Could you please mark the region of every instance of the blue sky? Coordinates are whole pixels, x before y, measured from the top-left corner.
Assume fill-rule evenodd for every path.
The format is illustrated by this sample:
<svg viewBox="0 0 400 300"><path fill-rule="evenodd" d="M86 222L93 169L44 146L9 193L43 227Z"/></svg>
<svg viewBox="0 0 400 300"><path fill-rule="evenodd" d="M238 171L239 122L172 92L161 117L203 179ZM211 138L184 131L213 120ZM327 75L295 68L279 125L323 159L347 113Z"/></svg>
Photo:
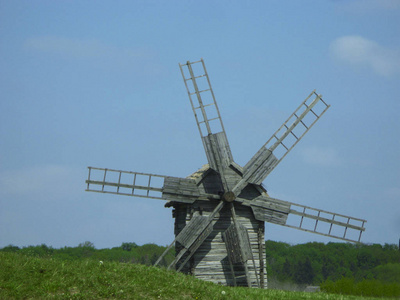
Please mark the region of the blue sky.
<svg viewBox="0 0 400 300"><path fill-rule="evenodd" d="M224 123L235 161L243 166L314 88L332 106L317 124L271 174L264 183L272 197L368 220L362 240L367 243L397 243L400 236L399 96L400 92L400 0L302 1L0 1L0 247L12 244L19 246L46 244L54 247L73 246L89 240L99 248L118 246L123 242L169 244L173 239L173 222L171 211L158 200L84 192L88 166L92 166L185 177L207 162L179 69L178 63L204 58ZM332 239L279 226L266 224L266 239L295 243L337 241Z"/></svg>

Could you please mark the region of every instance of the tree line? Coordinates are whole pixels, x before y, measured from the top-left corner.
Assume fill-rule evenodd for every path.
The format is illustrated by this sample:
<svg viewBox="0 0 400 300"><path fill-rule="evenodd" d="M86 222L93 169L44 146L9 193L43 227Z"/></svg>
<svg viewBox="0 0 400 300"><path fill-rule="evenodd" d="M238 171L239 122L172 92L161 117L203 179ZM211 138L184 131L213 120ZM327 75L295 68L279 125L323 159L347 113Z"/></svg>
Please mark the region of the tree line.
<svg viewBox="0 0 400 300"><path fill-rule="evenodd" d="M389 283L393 282L400 283L400 254L399 247L394 244L374 244L368 245L364 244L334 243L310 243L293 245L269 240L265 242L267 272L269 281L288 282L305 285L319 285L328 281L334 282L344 278L352 279L356 282L364 280L376 280ZM99 261L116 261L126 263L135 263L147 265L153 265L166 248L155 244L145 244L140 246L132 242L126 242L117 247L106 249L98 249L90 242L84 242L75 247L65 247L56 249L44 244L36 246L19 247L11 245L4 247L0 251L15 252L31 256L48 257L65 260L86 259L95 259ZM159 265L166 266L173 261L175 253L172 249L163 259Z"/></svg>
<svg viewBox="0 0 400 300"><path fill-rule="evenodd" d="M357 282L365 280L377 280L389 283L400 283L400 254L399 247L394 244L387 244L383 245L377 244L324 243L311 243L292 245L282 242L266 241L266 251L267 273L270 278L283 282L291 282L299 284L318 285L327 281L337 281L343 278L351 279Z"/></svg>

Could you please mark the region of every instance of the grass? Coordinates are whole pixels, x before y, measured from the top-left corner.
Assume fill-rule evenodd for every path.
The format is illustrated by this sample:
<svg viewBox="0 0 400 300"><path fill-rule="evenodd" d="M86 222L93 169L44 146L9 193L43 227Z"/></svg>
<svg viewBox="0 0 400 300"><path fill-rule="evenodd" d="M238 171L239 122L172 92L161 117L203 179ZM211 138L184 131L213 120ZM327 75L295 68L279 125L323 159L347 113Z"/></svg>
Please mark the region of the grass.
<svg viewBox="0 0 400 300"><path fill-rule="evenodd" d="M52 258L41 258L28 256L20 254L0 252L0 299L94 299L374 299L321 293L290 292L275 290L267 290L220 286L172 271L143 265L114 262L103 262L91 259L83 260L64 261Z"/></svg>

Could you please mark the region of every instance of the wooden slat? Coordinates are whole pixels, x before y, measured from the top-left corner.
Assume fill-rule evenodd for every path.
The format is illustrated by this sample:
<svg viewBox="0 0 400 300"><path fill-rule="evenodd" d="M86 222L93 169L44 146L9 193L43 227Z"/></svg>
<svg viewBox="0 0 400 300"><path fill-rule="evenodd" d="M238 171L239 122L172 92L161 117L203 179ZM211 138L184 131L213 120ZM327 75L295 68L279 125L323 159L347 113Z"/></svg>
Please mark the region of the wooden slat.
<svg viewBox="0 0 400 300"><path fill-rule="evenodd" d="M216 194L207 194L204 189L199 189L196 180L191 178L183 178L145 173L118 170L92 167L88 167L89 171L88 179L86 180L87 186L86 191L138 197L146 198L150 198L162 200L170 200L183 203L192 203L198 200L220 199L220 196ZM157 186L153 184L154 179L158 179ZM121 175L125 177L123 182L121 182ZM136 184L140 181L143 184ZM109 186L109 190L104 188ZM144 182L148 185L143 185ZM100 178L103 180L98 180Z"/></svg>
<svg viewBox="0 0 400 300"><path fill-rule="evenodd" d="M317 234L342 240L356 243L360 242L362 233L366 230L364 226L367 221L362 219L352 217L334 213L309 207L296 204L292 206L304 208L302 211L298 211L292 208L290 211L290 214L296 215L301 217L299 224L285 224L285 226L298 229L304 231L311 232ZM311 220L316 223L314 223L313 229L305 228L304 221L305 219ZM340 230L342 231L342 235L339 235L332 233L332 226L335 226L335 231ZM320 223L329 224L331 229L324 228L320 228ZM358 234L358 239L348 237L349 233L350 235L354 233ZM346 220L344 221L334 219L338 217ZM325 215L325 217L321 216L321 213ZM360 225L355 225L351 223L359 224ZM314 211L314 214L310 213Z"/></svg>
<svg viewBox="0 0 400 300"><path fill-rule="evenodd" d="M257 153L244 168L244 173L243 177L232 189L236 196L238 196L246 186L250 183L257 184L259 185L273 169L276 165L278 161L272 152L267 149L261 148Z"/></svg>
<svg viewBox="0 0 400 300"><path fill-rule="evenodd" d="M361 234L365 229L366 220L356 218L341 214L334 213L324 210L314 208L293 203L269 197L265 195L261 195L253 200L241 199L236 199L242 202L242 204L251 207L255 217L258 220L277 224L321 235L352 242L360 242ZM343 229L343 233L341 236L336 234L332 234L331 231L320 229L320 223L329 224ZM287 224L288 216L290 214L301 217L300 224ZM307 219L314 221L313 229L305 228L303 220ZM347 236L352 233L349 230L355 231L359 234L358 239L350 238ZM336 219L341 218L345 220L343 221Z"/></svg>
<svg viewBox="0 0 400 300"><path fill-rule="evenodd" d="M228 227L228 228L222 235L225 243L228 255L233 263L243 263L252 258L252 255L250 243L246 228L243 225L239 224L238 229L239 232L237 232L234 223ZM241 244L239 240L238 234L242 235L241 236L241 240L244 242Z"/></svg>
<svg viewBox="0 0 400 300"><path fill-rule="evenodd" d="M94 185L107 186L123 188L132 189L132 188L137 189L149 191L163 192L163 189L161 188L156 188L147 186L135 185L118 183L102 181L88 180L86 180L86 183L90 185ZM86 191L96 191L98 190L93 190L89 189Z"/></svg>
<svg viewBox="0 0 400 300"><path fill-rule="evenodd" d="M195 74L192 68L193 63L188 61L186 64L179 64L192 108L205 150L210 167L220 173L221 171L230 164L226 162L233 160L223 124L218 107L211 85L203 59L200 60L203 70L202 69L203 74ZM206 105L204 105L202 98L206 93L213 98L208 108L212 110L212 112L209 116L210 110L206 110ZM208 87L203 90L199 89L197 81L199 77L205 77ZM186 68L189 73L189 77L187 78L182 68ZM188 84L191 80L194 90L191 90ZM213 124L217 123L219 125L214 128ZM205 131L201 125L205 126Z"/></svg>
<svg viewBox="0 0 400 300"><path fill-rule="evenodd" d="M317 216L310 214L302 212L299 212L295 210L291 209L290 212L292 214L298 215L306 218L331 224L337 225L342 227L349 228L362 231L365 231L365 228L362 226L358 226L354 225L344 222L337 221L333 219L330 219L319 216ZM350 219L351 220L356 220L355 218L349 217L345 217ZM333 213L331 213L331 215L336 215Z"/></svg>
<svg viewBox="0 0 400 300"><path fill-rule="evenodd" d="M330 107L322 100L321 95L316 94L314 90L300 105L295 111L250 160L244 168L245 172L242 180L237 183L233 190L234 194L238 195L248 182L257 184L261 184L262 182L268 175L304 136L326 111ZM307 125L303 122L304 118L310 111L315 115L315 119L311 124ZM311 109L316 105L321 102L325 109L318 115ZM293 131L299 124L304 127L304 131L300 136L296 136ZM270 155L280 146L286 149L276 157ZM283 143L288 135L294 136L294 142L287 145ZM309 104L307 104L308 99L314 94L317 97ZM293 122L291 124L287 122Z"/></svg>
<svg viewBox="0 0 400 300"><path fill-rule="evenodd" d="M244 167L244 178L246 178L246 181L252 183L257 184L261 184L266 177L273 169L277 165L278 160L272 152L266 148L262 147L251 159Z"/></svg>
<svg viewBox="0 0 400 300"><path fill-rule="evenodd" d="M260 195L253 200L241 199L237 199L243 203L241 204L251 207L254 214L254 216L257 220L262 221L283 225L286 223L287 219L290 209L290 203L269 197L265 195Z"/></svg>
<svg viewBox="0 0 400 300"><path fill-rule="evenodd" d="M147 173L142 173L102 168L88 167L89 171L87 181L86 179L87 187L87 191L99 192L128 195L129 193L125 190L130 190L130 195L136 196L135 190L147 191L146 195L140 194L137 196L148 196L151 198L161 199L163 197L159 196L152 197L149 192L151 191L161 193L162 191L162 187L159 181L157 186L153 183L155 178L162 181L166 178L166 176ZM141 182L146 182L146 185L136 183L137 178L141 178ZM116 188L112 190L106 190L105 186ZM127 177L124 182L121 182L121 176ZM126 192L120 192L121 187ZM102 181L98 179L102 177ZM129 183L126 182L129 178Z"/></svg>
<svg viewBox="0 0 400 300"><path fill-rule="evenodd" d="M194 242L208 224L208 218L204 216L197 215L192 218L191 222L188 223L181 232L178 236L176 240L184 246L184 247L189 248Z"/></svg>
<svg viewBox="0 0 400 300"><path fill-rule="evenodd" d="M196 251L192 258L183 269L184 271L194 275L198 278L216 283L223 284L234 285L228 261L225 243L222 238L222 234L232 223L228 208L224 208L215 216L213 230L208 237ZM258 227L265 223L255 220L251 208L240 205L235 205L236 209L238 222L246 228L248 232L251 247L254 257L259 257ZM215 207L216 203L212 201L199 201L191 205L187 209L180 209L181 206L176 206L176 215L180 220L176 219L175 228L180 227L182 213L186 216L186 222L190 221L192 214L198 212L205 216L209 215ZM255 267L251 264L248 265L249 280L252 287L258 287L256 273L259 273L260 264L257 258L255 262ZM247 286L246 278L238 279L238 285ZM235 275L245 274L243 270L239 271L239 265L235 267ZM266 279L266 274L264 271L264 282Z"/></svg>
<svg viewBox="0 0 400 300"><path fill-rule="evenodd" d="M224 132L220 132L218 133L212 134L202 137L203 144L205 148L208 161L211 168L219 172L221 172L224 168L228 167L233 160L232 154L230 150L228 141Z"/></svg>
<svg viewBox="0 0 400 300"><path fill-rule="evenodd" d="M211 225L215 216L216 216L223 207L224 202L220 201L210 214L210 215L205 218L196 218L191 222L192 220L183 229L176 238L177 241L181 240L185 241L185 245L182 245L183 247L177 255L174 260L169 266L168 269L169 269L177 264L181 258L183 258L185 254L187 254L180 266L178 271L184 267L186 263L196 251L198 247L200 247L204 241L212 231L212 227ZM191 236L187 233L194 230L198 231L198 235ZM195 228L195 225L202 227L199 228ZM196 223L193 225L189 225L190 223ZM189 252L187 255L188 250Z"/></svg>

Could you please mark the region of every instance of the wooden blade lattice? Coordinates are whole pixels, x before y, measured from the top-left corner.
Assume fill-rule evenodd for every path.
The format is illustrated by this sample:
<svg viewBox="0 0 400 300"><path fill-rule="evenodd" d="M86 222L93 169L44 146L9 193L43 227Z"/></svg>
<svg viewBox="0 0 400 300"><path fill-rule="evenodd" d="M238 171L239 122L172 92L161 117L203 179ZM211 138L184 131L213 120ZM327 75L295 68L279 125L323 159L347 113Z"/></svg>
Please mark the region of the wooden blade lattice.
<svg viewBox="0 0 400 300"><path fill-rule="evenodd" d="M159 199L166 199L162 196L164 181L167 176L165 176L152 174L117 170L102 168L88 167L89 170L88 174L88 178L86 181L87 187L86 191L132 196Z"/></svg>
<svg viewBox="0 0 400 300"><path fill-rule="evenodd" d="M86 191L115 194L121 195L168 200L190 204L197 200L220 199L219 195L208 194L203 191L200 191L194 179L167 176L145 173L134 172L92 167L88 167L89 171L88 175Z"/></svg>
<svg viewBox="0 0 400 300"><path fill-rule="evenodd" d="M205 65L203 59L199 61L193 62L188 62L185 64L179 64L191 105L207 156L210 167L220 173L227 167L233 159L232 155L218 107Z"/></svg>
<svg viewBox="0 0 400 300"><path fill-rule="evenodd" d="M260 184L293 148L321 117L330 106L322 100L322 96L317 94L313 91L300 105L295 111L249 161L244 167L243 179L233 188L233 192L238 196L242 189L249 183ZM314 100L310 97L314 95Z"/></svg>
<svg viewBox="0 0 400 300"><path fill-rule="evenodd" d="M257 220L273 223L313 233L351 242L360 242L362 233L365 229L366 220L352 217L346 215L334 213L328 211L281 200L269 197L264 194L252 200L240 199L237 200L243 204L252 208L254 215Z"/></svg>
<svg viewBox="0 0 400 300"><path fill-rule="evenodd" d="M365 226L366 220L330 212L324 210L312 208L307 206L291 203L291 207L288 222L283 226L285 226L301 230L350 242L360 243L362 234L365 230Z"/></svg>

